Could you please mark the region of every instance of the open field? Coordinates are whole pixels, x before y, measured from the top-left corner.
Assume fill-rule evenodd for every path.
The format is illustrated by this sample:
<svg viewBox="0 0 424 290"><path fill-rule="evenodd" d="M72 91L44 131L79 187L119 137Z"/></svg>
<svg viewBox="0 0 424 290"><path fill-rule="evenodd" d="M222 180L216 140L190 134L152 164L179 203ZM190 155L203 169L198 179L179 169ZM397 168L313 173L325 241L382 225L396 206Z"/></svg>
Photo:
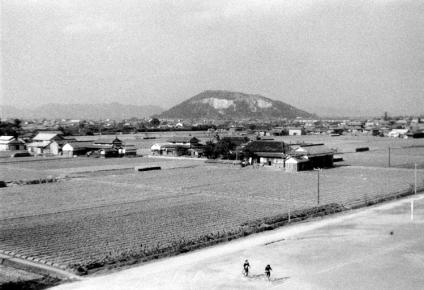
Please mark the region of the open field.
<svg viewBox="0 0 424 290"><path fill-rule="evenodd" d="M379 150L354 153L346 153L342 155L345 161L339 164L350 165L364 166L377 167L389 167L389 152L388 148ZM414 163L416 163L418 168L424 168L424 147L411 147L409 148L394 148L390 149L390 167L409 168L414 168Z"/></svg>
<svg viewBox="0 0 424 290"><path fill-rule="evenodd" d="M421 196L414 197L414 220L410 219L410 201L406 199L392 202L386 204L316 220L306 223L298 224L259 234L209 248L156 262L142 265L121 271L95 277L89 277L83 281L61 285L53 289L61 290L118 289L169 289L171 284L173 289L335 289L422 289L424 278L422 274L424 253L424 200ZM249 259L251 267L248 278L241 274L242 266L245 259ZM268 263L272 268L271 281L267 281L263 269Z"/></svg>
<svg viewBox="0 0 424 290"><path fill-rule="evenodd" d="M86 178L77 178L57 183L3 188L0 193L0 249L13 251L27 256L36 257L63 265L84 264L112 256L166 246L176 241L196 239L206 235L237 230L245 222L286 213L289 208L293 210L311 207L317 205L317 172L308 172L296 174L287 174L277 170L244 168L233 166L205 165L194 168L184 168ZM414 179L412 170L401 169L386 169L342 167L321 172L320 204L337 202L347 206L393 192L409 188ZM423 174L420 170L420 181Z"/></svg>
<svg viewBox="0 0 424 290"><path fill-rule="evenodd" d="M267 218L284 215L292 211L309 209L318 205L338 204L346 208L368 203L375 199L410 189L414 181L414 163L418 163L418 168L424 168L424 139L394 139L374 137L361 137L285 136L276 138L290 142L306 142L323 143L343 153L344 160L337 167L320 172L319 197L317 185L318 172L314 171L289 174L272 167L262 167L258 168L206 163L198 159L134 158L99 159L94 158L44 159L38 161L0 160L0 180L11 181L44 178L48 176L72 177L47 184L12 186L0 189L0 250L13 252L28 257L37 258L73 269L106 260L110 261L131 256L150 255L161 249L175 248L179 245L193 241L207 241L221 238L242 231L247 223L254 224ZM160 140L127 136L129 142L135 142L139 148ZM134 172L134 166L162 166L162 171ZM387 168L387 149L389 145L393 148L391 152L391 168ZM418 184L422 186L424 179L424 170L418 170ZM371 151L354 153L354 148L369 147ZM160 136L164 141L170 136Z"/></svg>
<svg viewBox="0 0 424 290"><path fill-rule="evenodd" d="M388 167L388 148L391 147L391 167L412 168L416 162L419 168L424 168L424 139L406 139L365 136L341 136L333 137L321 135L307 135L305 136L274 136L275 139L290 143L305 142L322 143L343 153L344 160L340 165L351 165L373 167ZM75 158L28 158L0 158L0 180L6 181L29 180L54 176L64 176L77 173L122 169L126 169L147 163L160 163L162 167L172 166L169 160L164 159L132 158L87 158L83 157ZM147 134L123 135L118 136L129 144L133 144L148 155L151 146L155 143L165 142L170 137L174 135L186 136L190 134L199 138L204 142L209 138L206 132L168 132L156 133L152 132ZM357 153L353 152L359 147L369 147L370 151ZM93 136L83 136L78 139L93 138ZM157 139L142 139L147 136ZM184 161L187 165L190 161ZM112 136L101 136L105 138Z"/></svg>
<svg viewBox="0 0 424 290"><path fill-rule="evenodd" d="M165 168L193 166L203 161L197 159L189 160L176 160L161 158L143 158L139 157L129 158L95 158L77 157L79 158L39 159L35 161L17 161L0 163L0 180L7 181L28 180L40 178L44 178L48 176L67 176L73 174L101 171L132 169L136 166L140 166L157 165Z"/></svg>

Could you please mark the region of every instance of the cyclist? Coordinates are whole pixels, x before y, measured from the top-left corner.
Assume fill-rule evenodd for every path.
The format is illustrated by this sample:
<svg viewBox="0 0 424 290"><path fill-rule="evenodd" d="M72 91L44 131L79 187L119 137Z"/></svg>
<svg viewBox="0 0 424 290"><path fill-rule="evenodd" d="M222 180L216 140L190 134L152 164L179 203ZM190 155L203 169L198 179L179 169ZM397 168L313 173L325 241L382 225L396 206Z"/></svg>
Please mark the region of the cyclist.
<svg viewBox="0 0 424 290"><path fill-rule="evenodd" d="M268 279L269 281L270 279L271 272L270 272L272 269L270 265L268 264L265 268L265 272L266 276Z"/></svg>
<svg viewBox="0 0 424 290"><path fill-rule="evenodd" d="M245 276L248 276L249 269L250 265L247 259L246 259L243 265L244 273Z"/></svg>

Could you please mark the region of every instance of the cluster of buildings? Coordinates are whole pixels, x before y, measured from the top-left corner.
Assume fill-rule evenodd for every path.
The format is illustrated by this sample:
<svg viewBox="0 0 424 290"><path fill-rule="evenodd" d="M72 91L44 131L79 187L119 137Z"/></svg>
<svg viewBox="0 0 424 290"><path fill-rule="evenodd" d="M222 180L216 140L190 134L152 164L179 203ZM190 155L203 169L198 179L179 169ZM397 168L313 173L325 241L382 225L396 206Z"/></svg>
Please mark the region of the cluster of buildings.
<svg viewBox="0 0 424 290"><path fill-rule="evenodd" d="M305 170L311 170L315 168L326 168L333 167L335 150L329 148L323 144L319 144L301 143L291 144L280 141L268 140L258 140L250 141L247 137L234 136L232 137L225 137L219 141L226 143L229 148L234 148L231 153L238 160L243 160L242 165L253 165L272 166L282 168L289 172L295 172ZM206 145L201 144L197 138L193 137L175 137L170 139L165 143L154 144L151 148L152 155L179 157L183 156L198 157L206 157Z"/></svg>
<svg viewBox="0 0 424 290"><path fill-rule="evenodd" d="M12 152L21 151L27 151L30 155L39 156L61 156L70 157L83 155L97 157L111 157L134 156L136 155L136 146L127 145L122 141L116 137L111 139L102 139L86 141L77 141L73 136L64 136L61 131L42 131L29 140L18 138L11 136L0 136L0 151L8 151Z"/></svg>
<svg viewBox="0 0 424 290"><path fill-rule="evenodd" d="M369 135L385 137L414 138L420 138L424 137L424 121L419 118L401 118L394 120L377 119L363 120L305 120L299 119L291 121L287 125L275 127L270 130L270 135L296 135L319 134L324 134L336 136L349 134L350 135Z"/></svg>
<svg viewBox="0 0 424 290"><path fill-rule="evenodd" d="M190 137L173 137L168 139L166 143L157 143L151 146L151 151L152 155L157 156L166 156L177 157L181 156L200 157L204 156L205 149L205 145L200 143L200 141L198 138L189 136Z"/></svg>

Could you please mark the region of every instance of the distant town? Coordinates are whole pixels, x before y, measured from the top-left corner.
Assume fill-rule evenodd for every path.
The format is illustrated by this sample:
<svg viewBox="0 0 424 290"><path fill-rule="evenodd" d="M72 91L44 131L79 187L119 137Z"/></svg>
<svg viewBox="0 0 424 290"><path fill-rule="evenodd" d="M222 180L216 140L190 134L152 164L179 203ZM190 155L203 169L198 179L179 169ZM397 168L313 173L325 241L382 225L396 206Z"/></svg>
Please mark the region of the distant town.
<svg viewBox="0 0 424 290"><path fill-rule="evenodd" d="M51 156L74 157L78 156L103 157L143 156L147 151L142 152L133 144L122 142L122 136L131 134L137 139L155 139L153 132L168 132L171 137L173 131L180 134L158 143L153 143L148 154L155 156L189 157L198 158L239 160L251 165L256 164L276 165L286 167L290 162L298 164L294 171L317 167L333 167L333 160L338 161L339 157L333 158L337 151L318 143L290 144L289 149L284 142L274 141L275 136L300 136L304 135L341 136L377 136L389 138L424 138L424 118L416 117L390 117L386 114L382 117L364 120L356 119L307 119L301 118L266 121L254 120L181 120L150 118L132 118L120 121L112 120L83 120L63 119L59 120L35 119L28 120L12 119L3 120L0 124L0 157ZM203 131L208 138L202 140L192 136L192 131ZM309 164L303 164L306 159Z"/></svg>

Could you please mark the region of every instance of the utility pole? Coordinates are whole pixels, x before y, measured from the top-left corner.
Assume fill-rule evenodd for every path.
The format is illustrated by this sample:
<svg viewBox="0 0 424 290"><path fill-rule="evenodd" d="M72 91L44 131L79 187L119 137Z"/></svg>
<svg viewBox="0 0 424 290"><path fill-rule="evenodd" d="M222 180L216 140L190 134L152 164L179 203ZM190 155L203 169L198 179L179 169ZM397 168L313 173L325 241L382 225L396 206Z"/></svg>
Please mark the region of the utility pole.
<svg viewBox="0 0 424 290"><path fill-rule="evenodd" d="M291 221L291 208L290 210L291 206L290 208L291 202L291 191L289 188L289 196L288 211L288 223L292 222Z"/></svg>
<svg viewBox="0 0 424 290"><path fill-rule="evenodd" d="M415 163L414 172L414 193L416 196L417 192L417 163Z"/></svg>
<svg viewBox="0 0 424 290"><path fill-rule="evenodd" d="M391 162L390 158L391 158L390 154L391 154L390 150L391 150L389 145L388 150L388 167L391 167Z"/></svg>
<svg viewBox="0 0 424 290"><path fill-rule="evenodd" d="M414 195L416 195L417 191L417 165L415 162L414 169ZM412 199L411 202L411 221L413 221L414 217L414 199Z"/></svg>
<svg viewBox="0 0 424 290"><path fill-rule="evenodd" d="M317 171L317 203L319 206L320 202L320 171L323 169L319 168L314 168L315 171Z"/></svg>

